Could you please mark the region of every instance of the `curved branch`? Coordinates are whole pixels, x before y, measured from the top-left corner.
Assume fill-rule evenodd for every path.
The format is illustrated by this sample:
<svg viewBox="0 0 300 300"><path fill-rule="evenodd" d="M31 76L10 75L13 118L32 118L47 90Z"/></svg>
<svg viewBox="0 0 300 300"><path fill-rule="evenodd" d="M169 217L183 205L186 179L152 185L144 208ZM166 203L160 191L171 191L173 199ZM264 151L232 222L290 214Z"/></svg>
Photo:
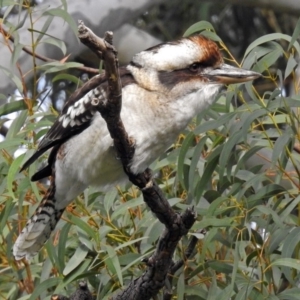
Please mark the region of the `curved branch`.
<svg viewBox="0 0 300 300"><path fill-rule="evenodd" d="M157 244L155 253L145 260L147 267L146 271L138 278L134 280L123 290L111 299L118 300L123 300L127 299L136 300L145 300L150 299L158 294L159 290L165 286L168 272L172 271L173 261L173 256L178 243L184 234L185 236L196 220L196 214L193 208L189 208L181 214L176 213L172 208L159 187L152 177L150 169L138 174L131 173L130 163L134 154L134 142L133 138L129 137L120 116L122 101L122 90L118 65L117 53L112 44L112 32L106 32L104 39L99 38L88 28L84 26L83 22L80 22L78 30L79 32L79 40L95 52L98 57L103 59L106 67L106 77L108 81L108 98L106 102L99 103L98 109L107 124L110 134L114 141L114 145L122 162L124 170L130 181L141 189L145 202L158 219L166 226ZM72 99L79 99L84 88L87 92L87 87L85 84Z"/></svg>

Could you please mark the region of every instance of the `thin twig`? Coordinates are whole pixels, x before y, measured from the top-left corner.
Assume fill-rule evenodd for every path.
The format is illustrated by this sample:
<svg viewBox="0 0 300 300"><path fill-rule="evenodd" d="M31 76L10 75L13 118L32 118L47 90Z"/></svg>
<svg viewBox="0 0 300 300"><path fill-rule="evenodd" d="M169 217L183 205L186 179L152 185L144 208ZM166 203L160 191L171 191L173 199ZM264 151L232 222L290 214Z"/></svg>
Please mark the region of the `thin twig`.
<svg viewBox="0 0 300 300"><path fill-rule="evenodd" d="M38 59L45 62L61 62L58 60L52 59L50 58L37 53L35 52L34 54L28 47L24 46L22 48L23 51L31 56L34 56ZM75 69L77 69L81 71L86 72L90 74L99 74L99 70L95 68L87 67L83 66L81 67L75 67ZM0 25L0 31L5 39L9 39L13 44L15 40L14 38L9 32L5 30L1 24Z"/></svg>
<svg viewBox="0 0 300 300"><path fill-rule="evenodd" d="M172 265L168 274L166 286L164 293L163 300L170 300L172 297L173 293L171 288L172 286L172 280L174 276L175 273L184 265L187 260L193 257L195 253L194 251L198 241L198 239L196 236L192 236L188 245L184 253L184 258L176 262ZM206 234L206 230L202 229L197 232L204 235Z"/></svg>

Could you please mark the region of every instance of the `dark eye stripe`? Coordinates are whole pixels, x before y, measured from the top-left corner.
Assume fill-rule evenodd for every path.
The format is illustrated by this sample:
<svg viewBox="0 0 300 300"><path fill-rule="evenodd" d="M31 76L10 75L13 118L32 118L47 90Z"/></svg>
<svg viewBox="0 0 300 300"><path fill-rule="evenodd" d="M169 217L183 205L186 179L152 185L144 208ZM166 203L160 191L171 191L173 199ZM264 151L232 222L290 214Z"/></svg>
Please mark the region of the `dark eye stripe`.
<svg viewBox="0 0 300 300"><path fill-rule="evenodd" d="M199 68L196 73L195 71L191 71L190 68L184 68L186 69L175 70L171 72L162 71L158 72L158 78L161 84L165 85L167 88L171 89L178 84L184 82L188 82L192 80L199 80L201 76L201 72L199 72ZM208 81L206 77L202 77L203 82L204 81ZM200 70L202 69L201 67Z"/></svg>
<svg viewBox="0 0 300 300"><path fill-rule="evenodd" d="M201 62L196 62L192 64L189 66L189 70L193 72L196 72L202 69L209 67L213 67L213 65L211 61L205 61Z"/></svg>

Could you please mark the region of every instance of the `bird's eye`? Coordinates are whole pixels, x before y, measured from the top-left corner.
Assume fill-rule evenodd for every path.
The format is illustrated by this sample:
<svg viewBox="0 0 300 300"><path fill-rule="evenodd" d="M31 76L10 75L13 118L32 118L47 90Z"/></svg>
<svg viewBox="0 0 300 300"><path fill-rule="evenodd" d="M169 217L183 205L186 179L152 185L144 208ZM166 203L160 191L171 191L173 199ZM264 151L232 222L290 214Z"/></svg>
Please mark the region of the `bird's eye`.
<svg viewBox="0 0 300 300"><path fill-rule="evenodd" d="M194 63L190 65L189 68L190 71L195 72L199 71L199 70L201 66L201 64L199 63Z"/></svg>

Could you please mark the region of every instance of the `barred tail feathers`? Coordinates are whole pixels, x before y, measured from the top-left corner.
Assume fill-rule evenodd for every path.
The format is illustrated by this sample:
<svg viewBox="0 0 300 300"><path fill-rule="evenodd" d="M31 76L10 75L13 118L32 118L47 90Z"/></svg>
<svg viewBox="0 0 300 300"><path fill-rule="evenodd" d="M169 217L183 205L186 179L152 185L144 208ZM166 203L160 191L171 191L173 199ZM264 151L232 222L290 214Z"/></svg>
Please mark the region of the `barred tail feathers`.
<svg viewBox="0 0 300 300"><path fill-rule="evenodd" d="M37 254L37 253L48 239L50 236L61 216L65 208L57 210L54 202L56 202L55 195L55 185L53 181L51 185L39 206L36 210L34 214L28 221L26 225L21 232L18 237L13 247L13 254L16 260L19 260L25 257L29 259Z"/></svg>

